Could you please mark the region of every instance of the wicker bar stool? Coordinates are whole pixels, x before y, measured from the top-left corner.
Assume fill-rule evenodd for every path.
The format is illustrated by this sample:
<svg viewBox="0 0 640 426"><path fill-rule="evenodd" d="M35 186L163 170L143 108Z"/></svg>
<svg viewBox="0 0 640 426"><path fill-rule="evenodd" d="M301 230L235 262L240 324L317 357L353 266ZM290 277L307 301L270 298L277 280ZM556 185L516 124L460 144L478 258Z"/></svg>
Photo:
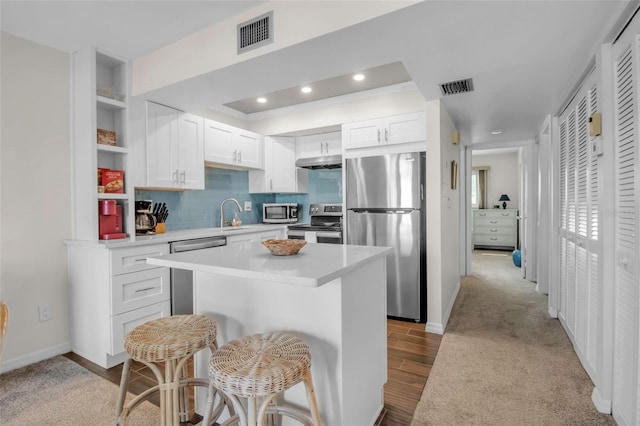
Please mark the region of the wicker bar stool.
<svg viewBox="0 0 640 426"><path fill-rule="evenodd" d="M223 425L239 424L243 426L265 425L271 415L287 415L306 425L321 426L321 421L310 370L311 359L308 345L298 337L287 333L273 332L246 336L232 341L224 345L214 352L210 360L208 373L211 385L223 393L233 403L237 415L226 421ZM285 404L276 404L275 399L278 395L301 381L305 384L310 414ZM239 398L247 398L247 408L245 409ZM210 421L205 417L204 425Z"/></svg>
<svg viewBox="0 0 640 426"><path fill-rule="evenodd" d="M124 345L129 356L123 367L119 394L116 409L115 425L125 425L127 417L134 408L147 399L155 392L159 392L160 400L160 425L176 425L189 420L189 401L188 386L201 386L210 388L208 379L188 378L187 361L197 352L208 347L212 353L216 350L217 323L213 318L199 315L178 315L152 320L137 327L127 334ZM158 384L146 390L124 406L128 385L128 378L131 364L135 359L149 367L156 377ZM210 395L210 403L207 407L205 416L215 419L223 411L225 404L224 398L220 397L217 406L213 410L214 395ZM235 414L230 403L229 405L231 415ZM164 374L161 370L159 363L164 365Z"/></svg>

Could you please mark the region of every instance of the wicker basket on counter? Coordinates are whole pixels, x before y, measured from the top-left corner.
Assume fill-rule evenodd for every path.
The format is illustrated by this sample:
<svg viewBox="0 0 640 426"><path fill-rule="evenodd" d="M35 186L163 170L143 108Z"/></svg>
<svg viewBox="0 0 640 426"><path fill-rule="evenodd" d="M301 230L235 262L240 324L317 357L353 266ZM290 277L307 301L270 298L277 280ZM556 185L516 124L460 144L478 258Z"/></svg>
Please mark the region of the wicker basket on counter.
<svg viewBox="0 0 640 426"><path fill-rule="evenodd" d="M293 255L297 254L302 247L306 245L307 241L300 239L284 239L280 240L274 239L262 241L262 243L273 255L280 256L284 256Z"/></svg>

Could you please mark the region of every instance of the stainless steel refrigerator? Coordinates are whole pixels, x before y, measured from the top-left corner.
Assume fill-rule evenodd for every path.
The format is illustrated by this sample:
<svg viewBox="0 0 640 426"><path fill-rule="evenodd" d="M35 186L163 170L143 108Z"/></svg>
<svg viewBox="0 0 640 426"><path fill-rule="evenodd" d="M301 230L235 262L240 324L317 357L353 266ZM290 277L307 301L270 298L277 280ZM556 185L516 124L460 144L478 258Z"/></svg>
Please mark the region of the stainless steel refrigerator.
<svg viewBox="0 0 640 426"><path fill-rule="evenodd" d="M346 222L347 244L393 247L394 251L393 255L387 257L387 316L415 320L421 322L426 322L426 271L425 248L426 243L424 186L425 180L425 153L419 152L347 159L345 168L346 182Z"/></svg>

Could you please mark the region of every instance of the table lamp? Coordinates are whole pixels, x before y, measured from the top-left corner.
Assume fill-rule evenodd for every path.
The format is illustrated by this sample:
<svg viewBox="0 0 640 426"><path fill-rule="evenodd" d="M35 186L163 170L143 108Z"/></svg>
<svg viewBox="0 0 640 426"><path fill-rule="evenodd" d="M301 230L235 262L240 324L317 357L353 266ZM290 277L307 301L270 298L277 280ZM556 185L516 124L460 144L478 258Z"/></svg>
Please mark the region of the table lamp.
<svg viewBox="0 0 640 426"><path fill-rule="evenodd" d="M499 200L500 201L502 201L503 209L506 209L507 201L510 201L510 199L508 195L506 194L502 194Z"/></svg>

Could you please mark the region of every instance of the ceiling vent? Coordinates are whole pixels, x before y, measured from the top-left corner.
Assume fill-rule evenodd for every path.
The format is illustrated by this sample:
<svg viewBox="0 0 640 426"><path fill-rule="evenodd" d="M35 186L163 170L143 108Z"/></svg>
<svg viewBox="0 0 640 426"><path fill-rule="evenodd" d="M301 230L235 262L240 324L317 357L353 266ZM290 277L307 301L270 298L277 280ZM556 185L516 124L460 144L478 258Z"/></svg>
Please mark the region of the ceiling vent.
<svg viewBox="0 0 640 426"><path fill-rule="evenodd" d="M473 82L471 78L467 79L449 82L440 84L440 88L443 95L444 96L452 95L470 92L474 90Z"/></svg>
<svg viewBox="0 0 640 426"><path fill-rule="evenodd" d="M238 54L272 43L273 43L273 11L237 25Z"/></svg>

